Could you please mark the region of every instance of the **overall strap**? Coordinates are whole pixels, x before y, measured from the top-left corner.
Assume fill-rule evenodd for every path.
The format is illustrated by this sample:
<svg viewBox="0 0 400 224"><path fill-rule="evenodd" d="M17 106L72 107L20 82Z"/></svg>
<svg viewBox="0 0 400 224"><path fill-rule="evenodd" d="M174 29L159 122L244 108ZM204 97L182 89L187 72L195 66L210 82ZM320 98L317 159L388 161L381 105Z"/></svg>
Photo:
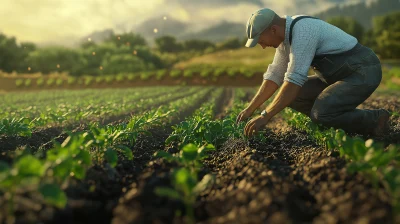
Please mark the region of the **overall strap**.
<svg viewBox="0 0 400 224"><path fill-rule="evenodd" d="M298 16L300 17L296 17L292 22L290 27L289 36L289 42L291 46L292 38L292 33L293 27L295 24L297 22L302 19L307 18L309 18L318 19L318 18L310 16Z"/></svg>

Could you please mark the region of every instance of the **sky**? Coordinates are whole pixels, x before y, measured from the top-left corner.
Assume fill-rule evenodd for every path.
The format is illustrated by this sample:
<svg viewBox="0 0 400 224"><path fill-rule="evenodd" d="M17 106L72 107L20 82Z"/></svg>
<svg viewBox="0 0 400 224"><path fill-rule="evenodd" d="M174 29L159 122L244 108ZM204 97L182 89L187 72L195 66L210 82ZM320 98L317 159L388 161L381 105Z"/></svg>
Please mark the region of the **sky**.
<svg viewBox="0 0 400 224"><path fill-rule="evenodd" d="M51 42L56 43L68 43L75 39L84 37L93 32L112 28L116 33L129 32L144 21L153 17L159 17L165 19L172 18L191 24L192 30L198 30L225 20L245 24L250 14L260 8L267 7L273 9L278 15L310 14L319 12L337 4L350 4L362 1L373 1L370 0L252 0L1 0L0 15L0 32L9 37L15 37L18 43L27 41L37 43Z"/></svg>

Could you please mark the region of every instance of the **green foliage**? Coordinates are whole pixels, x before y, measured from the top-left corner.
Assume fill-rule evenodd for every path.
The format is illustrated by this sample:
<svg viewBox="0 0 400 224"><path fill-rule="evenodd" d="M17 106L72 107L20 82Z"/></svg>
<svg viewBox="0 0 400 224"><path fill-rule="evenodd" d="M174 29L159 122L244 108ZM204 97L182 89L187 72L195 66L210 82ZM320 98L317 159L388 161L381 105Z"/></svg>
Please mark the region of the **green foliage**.
<svg viewBox="0 0 400 224"><path fill-rule="evenodd" d="M110 75L106 75L108 76L105 76L105 79L106 83L110 83L109 84L113 82L115 79L115 77Z"/></svg>
<svg viewBox="0 0 400 224"><path fill-rule="evenodd" d="M186 51L191 51L189 50L198 51L204 52L203 51L210 47L215 47L215 44L210 41L203 40L191 39L192 40L187 40L183 42L183 46Z"/></svg>
<svg viewBox="0 0 400 224"><path fill-rule="evenodd" d="M365 141L358 137L349 137L343 130L331 128L330 129L314 123L306 116L288 109L285 109L285 115L289 124L295 127L306 131L314 139L320 144L331 150L337 149L342 157L346 158L349 162L347 169L350 173L358 172L362 172L371 180L376 188L380 182L391 193L394 207L400 208L400 170L398 167L400 160L400 146L391 144L386 152L383 143L374 142L372 138Z"/></svg>
<svg viewBox="0 0 400 224"><path fill-rule="evenodd" d="M85 76L84 79L84 84L87 86L91 85L94 79L94 77L92 76Z"/></svg>
<svg viewBox="0 0 400 224"><path fill-rule="evenodd" d="M21 87L24 83L24 80L22 79L16 79L15 83L17 87Z"/></svg>
<svg viewBox="0 0 400 224"><path fill-rule="evenodd" d="M32 80L33 79L28 78L24 80L24 86L28 87L31 86Z"/></svg>
<svg viewBox="0 0 400 224"><path fill-rule="evenodd" d="M181 76L182 72L181 70L175 69L170 71L170 75L172 78L176 78L180 76Z"/></svg>
<svg viewBox="0 0 400 224"><path fill-rule="evenodd" d="M117 82L121 82L120 83L124 81L126 77L124 74L121 73L115 76L117 77L115 78Z"/></svg>
<svg viewBox="0 0 400 224"><path fill-rule="evenodd" d="M202 166L201 161L206 158L209 151L215 150L214 146L210 144L202 146L200 148L193 144L187 144L182 149L179 154L174 156L164 151L160 151L155 154L155 156L164 158L169 161L177 162L183 168L178 168L173 171L171 175L171 179L173 184L173 188L162 187L158 187L154 190L157 195L167 197L173 200L179 200L184 202L187 222L194 223L194 218L193 207L197 197L214 183L215 179L214 175L207 174L199 181L197 173Z"/></svg>
<svg viewBox="0 0 400 224"><path fill-rule="evenodd" d="M158 70L156 73L156 79L159 80L160 80L167 75L168 71L165 69L160 69L162 70Z"/></svg>
<svg viewBox="0 0 400 224"><path fill-rule="evenodd" d="M213 77L218 77L222 75L226 72L226 68L220 67L221 68L216 68L214 71L213 75L215 76Z"/></svg>
<svg viewBox="0 0 400 224"><path fill-rule="evenodd" d="M143 71L148 69L152 69L154 67L148 66L152 64L147 64L144 60L136 56L134 56L130 54L106 54L103 59L102 64L104 68L103 74L117 74L121 72L138 71Z"/></svg>
<svg viewBox="0 0 400 224"><path fill-rule="evenodd" d="M234 37L230 38L229 38L226 40L217 45L217 49L220 50L236 49L240 48L244 46L239 39L240 38ZM247 42L247 39L246 40Z"/></svg>
<svg viewBox="0 0 400 224"><path fill-rule="evenodd" d="M155 41L157 48L160 52L168 52L170 53L175 52L179 52L183 50L183 46L182 44L177 42L176 38L172 36L161 36L163 37L156 38Z"/></svg>
<svg viewBox="0 0 400 224"><path fill-rule="evenodd" d="M0 135L5 134L11 136L15 135L24 136L31 136L32 132L29 127L32 123L29 119L24 117L18 119L14 117L15 118L5 118L1 120L0 121Z"/></svg>
<svg viewBox="0 0 400 224"><path fill-rule="evenodd" d="M105 81L105 80L104 76L99 76L95 77L95 81L98 85L99 84Z"/></svg>
<svg viewBox="0 0 400 224"><path fill-rule="evenodd" d="M60 78L56 79L56 84L57 86L61 86L63 84L64 80Z"/></svg>
<svg viewBox="0 0 400 224"><path fill-rule="evenodd" d="M46 82L47 87L48 86L52 86L55 82L55 79L53 78L48 78Z"/></svg>
<svg viewBox="0 0 400 224"><path fill-rule="evenodd" d="M200 73L200 76L204 78L211 76L213 74L213 70L211 69L202 69Z"/></svg>
<svg viewBox="0 0 400 224"><path fill-rule="evenodd" d="M38 78L36 81L37 86L42 86L44 83L44 78Z"/></svg>
<svg viewBox="0 0 400 224"><path fill-rule="evenodd" d="M145 72L142 72L140 75L141 80L146 80L151 79L149 78L155 74L152 72L147 72L149 71Z"/></svg>
<svg viewBox="0 0 400 224"><path fill-rule="evenodd" d="M373 22L373 36L376 50L382 57L387 58L400 58L400 45L399 41L400 35L400 12L394 12L389 14L381 16L374 17Z"/></svg>
<svg viewBox="0 0 400 224"><path fill-rule="evenodd" d="M35 51L29 53L29 55L26 59L26 63L31 67L33 72L37 72L39 71L44 74L48 74L52 72L67 72L72 75L82 75L82 69L87 66L87 62L79 51L62 47L43 47L45 48L40 48ZM59 69L55 66L60 63L61 67Z"/></svg>
<svg viewBox="0 0 400 224"><path fill-rule="evenodd" d="M75 77L68 77L67 83L68 85L72 85L76 83L77 82L77 78Z"/></svg>
<svg viewBox="0 0 400 224"><path fill-rule="evenodd" d="M117 48L122 47L129 47L130 49L134 49L141 46L147 46L147 43L145 39L139 34L135 34L131 32L127 33L119 34L114 34L114 33L108 37L105 41L106 42L110 42L114 44Z"/></svg>
<svg viewBox="0 0 400 224"><path fill-rule="evenodd" d="M184 69L183 76L184 77L190 78L193 77L194 70L192 69L186 69L185 71Z"/></svg>
<svg viewBox="0 0 400 224"><path fill-rule="evenodd" d="M208 157L208 152L215 150L215 147L211 144L207 144L200 147L198 147L194 144L193 143L189 143L189 144L184 145L180 151L180 153L175 155L174 156L164 151L158 151L155 155L156 157L160 157L165 159L171 162L175 162L179 164L181 166L183 166L189 169L194 172L195 170L196 172L204 165L200 162Z"/></svg>

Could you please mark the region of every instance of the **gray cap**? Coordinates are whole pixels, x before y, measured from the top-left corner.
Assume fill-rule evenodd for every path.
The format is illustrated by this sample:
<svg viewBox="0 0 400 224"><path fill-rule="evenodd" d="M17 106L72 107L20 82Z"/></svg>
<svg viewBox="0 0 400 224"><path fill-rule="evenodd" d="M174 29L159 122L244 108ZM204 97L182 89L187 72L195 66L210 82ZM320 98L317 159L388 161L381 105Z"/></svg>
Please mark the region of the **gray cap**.
<svg viewBox="0 0 400 224"><path fill-rule="evenodd" d="M253 13L247 21L246 30L248 40L245 46L248 47L253 47L257 45L260 35L271 23L275 17L276 13L270 9L266 8L262 8Z"/></svg>

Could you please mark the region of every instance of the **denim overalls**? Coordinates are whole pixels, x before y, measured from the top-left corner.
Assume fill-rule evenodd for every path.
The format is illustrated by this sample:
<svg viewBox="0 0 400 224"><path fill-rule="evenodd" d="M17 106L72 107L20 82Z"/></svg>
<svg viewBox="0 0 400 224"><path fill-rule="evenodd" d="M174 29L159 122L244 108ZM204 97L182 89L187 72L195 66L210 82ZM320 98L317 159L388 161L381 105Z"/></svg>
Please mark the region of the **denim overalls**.
<svg viewBox="0 0 400 224"><path fill-rule="evenodd" d="M356 107L365 101L375 90L380 84L382 77L382 71L380 61L374 52L369 48L357 43L355 47L348 51L337 54L316 55L312 61L311 66L317 75L307 77L308 81L303 85L297 97L289 106L295 110L300 112L310 117L313 122L320 123L328 127L340 128L349 133L370 134L376 126L378 118L383 110L366 110L356 109ZM295 18L292 22L290 29L290 42L291 44L292 30L295 23L301 19L311 17L305 16Z"/></svg>

